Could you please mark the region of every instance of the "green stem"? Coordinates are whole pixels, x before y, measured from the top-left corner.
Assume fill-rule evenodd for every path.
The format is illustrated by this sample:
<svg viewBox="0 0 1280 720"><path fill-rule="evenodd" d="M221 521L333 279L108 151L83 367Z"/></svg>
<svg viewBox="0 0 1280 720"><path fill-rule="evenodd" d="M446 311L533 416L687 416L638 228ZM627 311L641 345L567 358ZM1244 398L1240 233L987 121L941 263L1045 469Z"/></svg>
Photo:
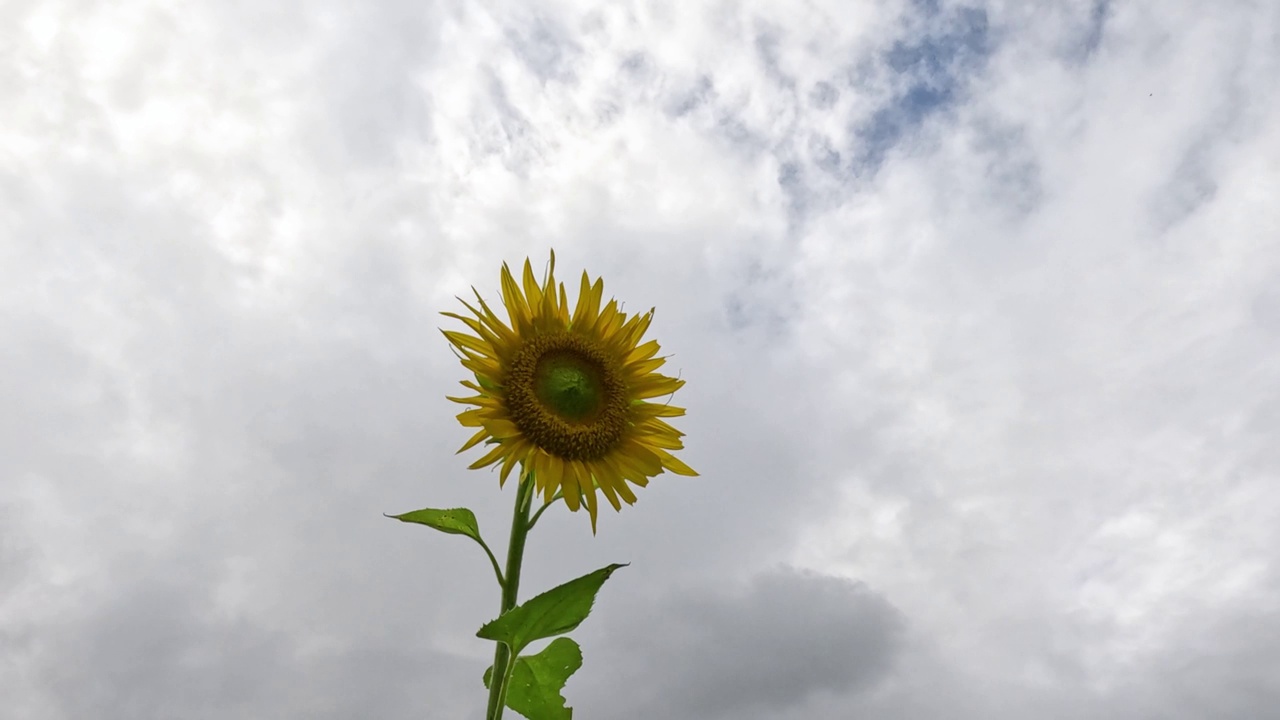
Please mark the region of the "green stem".
<svg viewBox="0 0 1280 720"><path fill-rule="evenodd" d="M476 540L477 540L486 553L491 562L496 578L501 588L505 583L502 572L497 561L495 556L486 543L482 539L477 536ZM533 526L531 522L530 527Z"/></svg>
<svg viewBox="0 0 1280 720"><path fill-rule="evenodd" d="M503 587L500 617L514 607L517 603L519 581L526 539L530 525L531 499L533 495L534 478L532 472L526 472L522 471L522 477L517 489ZM487 720L501 720L504 708L507 688L515 658L511 657L510 649L505 643L498 641L490 681Z"/></svg>

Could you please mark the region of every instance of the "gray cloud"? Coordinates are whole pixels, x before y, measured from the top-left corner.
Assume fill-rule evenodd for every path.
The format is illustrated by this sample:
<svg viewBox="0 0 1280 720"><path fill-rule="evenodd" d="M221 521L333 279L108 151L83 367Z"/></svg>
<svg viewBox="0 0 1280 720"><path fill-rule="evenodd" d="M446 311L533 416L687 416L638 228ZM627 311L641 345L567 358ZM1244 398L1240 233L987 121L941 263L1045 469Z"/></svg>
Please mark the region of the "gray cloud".
<svg viewBox="0 0 1280 720"><path fill-rule="evenodd" d="M901 644L903 618L888 601L859 583L781 568L761 574L745 586L687 588L672 597L629 598L630 607L608 614L615 622L610 630L596 632L603 646L591 655L596 666L621 670L590 672L597 680L583 690L582 709L600 717L764 717L800 705L816 694L845 695L866 691L889 672Z"/></svg>
<svg viewBox="0 0 1280 720"><path fill-rule="evenodd" d="M56 716L116 718L208 718L256 714L284 717L344 718L369 714L389 718L460 715L478 710L455 690L471 683L462 658L429 650L417 643L394 643L384 639L349 639L336 646L322 642L333 628L315 627L313 635L296 635L268 627L250 618L230 616L210 602L217 589L212 577L188 568L164 567L164 578L147 573L117 575L118 589L79 615L42 629L26 659L30 687L43 692Z"/></svg>

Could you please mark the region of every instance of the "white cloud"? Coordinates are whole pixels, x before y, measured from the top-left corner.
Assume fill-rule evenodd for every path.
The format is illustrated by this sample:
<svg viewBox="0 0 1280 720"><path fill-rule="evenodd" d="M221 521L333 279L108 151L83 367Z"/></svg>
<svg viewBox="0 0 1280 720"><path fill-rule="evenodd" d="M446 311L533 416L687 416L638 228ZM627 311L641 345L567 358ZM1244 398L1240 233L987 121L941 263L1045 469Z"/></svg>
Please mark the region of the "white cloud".
<svg viewBox="0 0 1280 720"><path fill-rule="evenodd" d="M611 561L628 561L581 634L587 663L570 685L570 702L623 716L606 691L630 667L648 667L649 700L671 717L692 716L736 664L715 660L721 642L778 658L777 683L735 696L734 716L1255 717L1275 703L1275 546L1280 250L1277 11L1265 6L1062 2L1030 7L916 2L849 11L838 4L412 5L115 4L10 3L0 17L0 213L0 469L1 690L21 717L168 717L194 699L209 715L447 717L478 713L488 649L471 635L497 602L477 549L380 517L421 505L471 505L497 545L510 496L452 452L466 437L443 398L461 375L435 329L471 285L492 298L500 261L543 263L551 245L566 281L586 267L633 310L658 307L653 331L689 385L679 393L693 478L660 476L591 540L584 517L550 514L531 543L526 589L542 588ZM844 632L885 642L860 647L868 673L823 676ZM711 634L793 611L811 609L797 636ZM712 608L707 639L662 623L693 607ZM866 584L846 608L815 588ZM773 572L781 563L811 568L821 579ZM832 625L831 643L803 640Z"/></svg>

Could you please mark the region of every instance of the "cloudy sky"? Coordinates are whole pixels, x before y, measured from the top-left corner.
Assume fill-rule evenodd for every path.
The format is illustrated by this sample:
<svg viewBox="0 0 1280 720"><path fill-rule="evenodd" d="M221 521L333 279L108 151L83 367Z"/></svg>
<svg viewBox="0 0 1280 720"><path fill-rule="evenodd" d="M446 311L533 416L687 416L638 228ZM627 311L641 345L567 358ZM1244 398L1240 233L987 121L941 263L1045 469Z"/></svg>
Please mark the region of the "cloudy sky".
<svg viewBox="0 0 1280 720"><path fill-rule="evenodd" d="M0 687L5 720L480 718L491 645L473 634L497 613L498 592L482 552L466 541L381 517L425 506L471 506L494 545L504 545L512 491L453 451L468 437L446 399L465 375L438 330L471 286L496 299L501 262L543 264L551 247L567 280L587 269L630 310L658 309L651 330L684 380L686 459L701 477L659 476L623 514L603 513L594 538L585 514L551 511L530 540L524 587L532 593L615 561L632 563L610 580L577 638L586 661L565 692L582 719L1257 719L1280 714L1280 210L1280 2L1166 0L687 2L336 2L4 0L0 5Z"/></svg>

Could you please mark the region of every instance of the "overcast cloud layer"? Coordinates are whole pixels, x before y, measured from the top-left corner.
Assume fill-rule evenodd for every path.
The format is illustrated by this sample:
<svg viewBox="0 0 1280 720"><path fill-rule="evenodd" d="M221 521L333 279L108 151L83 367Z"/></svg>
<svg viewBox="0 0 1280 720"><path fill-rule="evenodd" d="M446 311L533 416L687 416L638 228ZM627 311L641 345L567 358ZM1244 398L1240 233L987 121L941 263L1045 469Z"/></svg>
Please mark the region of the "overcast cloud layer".
<svg viewBox="0 0 1280 720"><path fill-rule="evenodd" d="M571 290L584 267L633 312L658 307L652 331L687 384L675 397L696 478L661 475L621 515L605 511L594 539L585 515L553 510L531 538L523 588L532 593L611 562L625 562L578 633L586 662L565 691L579 718L873 718L1253 720L1280 716L1280 130L1280 3L1153 1L689 3L304 3L6 0L0 7L0 708L14 720L221 718L478 718L491 648L473 633L496 613L497 591L481 551L462 540L387 520L380 513L466 504L500 546L512 492L453 452L468 436L446 400L464 374L436 329L471 286L496 299L501 262L544 264L550 247Z"/></svg>

